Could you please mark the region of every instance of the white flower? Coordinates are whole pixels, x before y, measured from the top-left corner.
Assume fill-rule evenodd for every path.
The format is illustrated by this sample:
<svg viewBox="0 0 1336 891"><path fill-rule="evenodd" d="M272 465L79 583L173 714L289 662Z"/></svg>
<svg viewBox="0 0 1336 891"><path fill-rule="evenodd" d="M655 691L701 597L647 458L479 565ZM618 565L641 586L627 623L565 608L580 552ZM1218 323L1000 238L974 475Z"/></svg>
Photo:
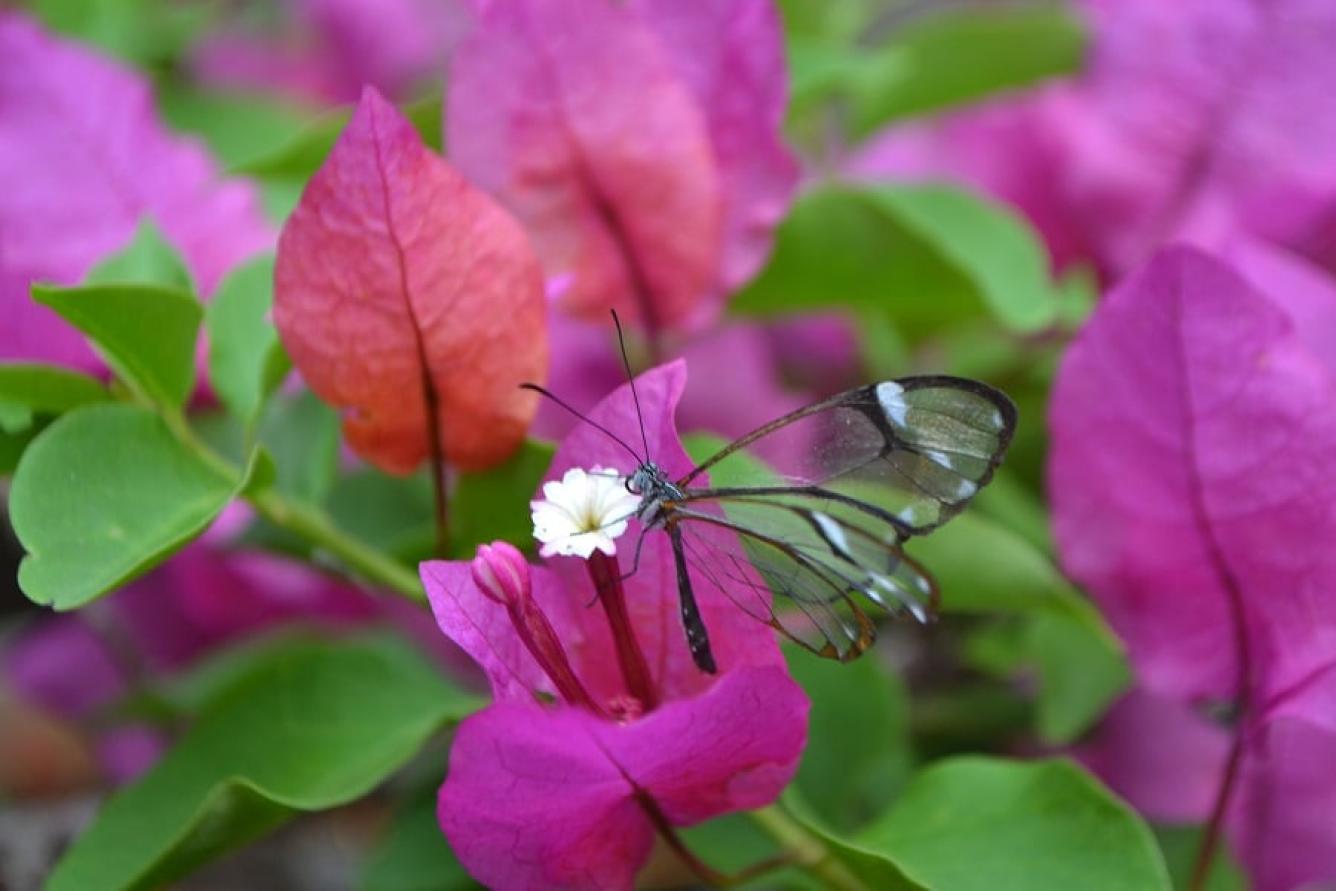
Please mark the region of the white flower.
<svg viewBox="0 0 1336 891"><path fill-rule="evenodd" d="M570 555L588 559L596 549L610 556L616 553L615 539L624 533L641 499L627 491L624 477L614 470L595 467L587 471L578 467L568 470L560 481L550 481L543 485L543 499L530 502L535 537L541 544L541 556Z"/></svg>

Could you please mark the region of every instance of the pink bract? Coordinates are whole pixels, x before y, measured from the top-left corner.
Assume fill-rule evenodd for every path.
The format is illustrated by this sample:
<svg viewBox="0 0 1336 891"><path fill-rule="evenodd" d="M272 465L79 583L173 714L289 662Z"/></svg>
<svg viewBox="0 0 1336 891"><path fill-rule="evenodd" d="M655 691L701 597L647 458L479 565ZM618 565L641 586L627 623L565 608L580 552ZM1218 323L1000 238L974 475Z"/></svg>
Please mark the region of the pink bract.
<svg viewBox="0 0 1336 891"><path fill-rule="evenodd" d="M769 250L770 230L782 214L796 179L796 168L780 140L778 127L785 92L780 36L774 12L761 0L733 0L720 4L643 2L623 7L600 0L498 0L488 6L477 32L463 44L451 68L446 127L450 156L470 178L499 197L526 223L549 276L571 275L560 305L572 315L600 321L613 306L651 331L683 326L713 314L724 293L751 275Z"/></svg>
<svg viewBox="0 0 1336 891"><path fill-rule="evenodd" d="M408 120L370 87L355 114L284 227L276 260L274 320L292 360L315 393L343 410L344 431L350 446L367 460L390 472L406 473L438 454L462 469L479 469L501 462L521 443L536 407L535 394L519 389L521 382L544 380L548 360L541 271L523 231L504 210L426 147Z"/></svg>
<svg viewBox="0 0 1336 891"><path fill-rule="evenodd" d="M1232 699L1240 694L1241 653L1250 654L1246 696L1259 717L1271 708L1294 709L1306 701L1304 690L1329 668L1336 641L1336 554L1326 545L1336 533L1336 392L1329 368L1308 350L1289 316L1227 265L1193 248L1170 248L1108 295L1063 360L1053 393L1049 419L1053 440L1048 477L1057 540L1065 569L1091 592L1124 639L1145 686L1154 693L1184 699ZM1331 713L1315 709L1306 717L1336 727Z"/></svg>
<svg viewBox="0 0 1336 891"><path fill-rule="evenodd" d="M6 187L0 194L0 309L6 321L0 328L0 357L45 360L94 370L102 366L78 332L27 296L31 281L76 284L96 261L128 244L141 218L151 217L183 256L205 296L232 266L272 244L274 234L262 217L256 191L242 182L223 180L211 159L197 142L169 134L158 121L148 83L137 73L76 44L52 37L19 13L0 13L0 168L5 171Z"/></svg>

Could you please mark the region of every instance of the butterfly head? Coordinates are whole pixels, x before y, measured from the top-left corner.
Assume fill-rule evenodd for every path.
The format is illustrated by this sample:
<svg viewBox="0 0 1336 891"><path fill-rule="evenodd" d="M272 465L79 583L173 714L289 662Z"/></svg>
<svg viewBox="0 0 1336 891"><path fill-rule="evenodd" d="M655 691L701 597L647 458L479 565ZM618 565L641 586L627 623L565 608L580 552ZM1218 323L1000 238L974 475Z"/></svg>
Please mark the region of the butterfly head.
<svg viewBox="0 0 1336 891"><path fill-rule="evenodd" d="M651 461L643 462L625 482L627 491L641 498L641 503L637 513L643 521L651 525L659 515L659 508L664 501L682 497L682 492L669 478L663 468Z"/></svg>

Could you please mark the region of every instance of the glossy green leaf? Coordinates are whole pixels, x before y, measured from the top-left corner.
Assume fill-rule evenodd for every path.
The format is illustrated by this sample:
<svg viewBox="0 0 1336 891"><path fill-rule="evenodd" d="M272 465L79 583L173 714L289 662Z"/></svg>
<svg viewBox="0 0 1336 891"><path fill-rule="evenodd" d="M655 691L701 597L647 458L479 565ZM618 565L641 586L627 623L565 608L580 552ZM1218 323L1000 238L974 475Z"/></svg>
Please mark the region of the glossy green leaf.
<svg viewBox="0 0 1336 891"><path fill-rule="evenodd" d="M10 497L10 513L14 531L26 551L18 576L20 586L31 600L62 610L76 608L144 572L203 531L228 502L242 482L215 468L181 445L161 419L147 409L125 404L87 406L64 415L41 433L24 453L14 477Z"/></svg>
<svg viewBox="0 0 1336 891"><path fill-rule="evenodd" d="M971 102L1001 91L1023 88L1047 78L1075 73L1080 67L1084 49L1084 31L1079 21L1060 6L946 10L922 17L897 30L888 42L858 54L859 64L848 69L848 80L840 87L847 88L853 107L852 127L856 134L868 134L892 121Z"/></svg>
<svg viewBox="0 0 1336 891"><path fill-rule="evenodd" d="M51 308L90 338L120 378L148 398L167 408L179 408L193 390L195 375L195 342L204 309L188 292L154 285L106 284L67 288L33 285L32 298Z"/></svg>
<svg viewBox="0 0 1336 891"><path fill-rule="evenodd" d="M822 859L825 887L875 889L879 891L940 891L935 887L927 885L908 874L893 858L858 839L834 832L817 817L798 793L790 790L782 799L785 812L805 830L820 841L826 855Z"/></svg>
<svg viewBox="0 0 1336 891"><path fill-rule="evenodd" d="M265 402L286 376L291 365L269 316L272 305L274 260L272 254L252 260L232 271L219 286L205 314L205 327L209 342L208 362L210 381L223 403L249 428L255 421Z"/></svg>
<svg viewBox="0 0 1336 891"><path fill-rule="evenodd" d="M185 263L178 252L168 241L151 219L145 218L139 224L130 243L124 248L100 261L86 275L81 283L83 286L117 284L158 285L166 289L193 291L192 279Z"/></svg>
<svg viewBox="0 0 1336 891"><path fill-rule="evenodd" d="M58 366L35 363L7 362L0 364L0 403L23 406L37 414L59 414L83 405L104 401L111 398L105 386L93 377Z"/></svg>
<svg viewBox="0 0 1336 891"><path fill-rule="evenodd" d="M852 830L883 810L909 773L912 757L908 730L906 693L900 680L880 660L876 651L850 664L815 658L804 651L790 649L787 653L790 672L807 693L811 703L807 744L795 782L803 798L828 825L839 830Z"/></svg>
<svg viewBox="0 0 1336 891"><path fill-rule="evenodd" d="M802 196L778 230L776 248L767 267L730 305L738 312L765 315L787 314L836 307L883 312L908 333L923 334L987 314L1006 328L1023 333L1040 329L1054 321L1057 305L1056 291L1050 283L1047 256L1032 228L1013 213L967 192L943 186L877 185L873 186L827 186Z"/></svg>
<svg viewBox="0 0 1336 891"><path fill-rule="evenodd" d="M1169 875L1152 833L1131 808L1075 765L1066 761L1018 762L977 757L961 757L938 762L919 773L892 809L858 836L859 843L892 858L909 876L938 891L1170 891Z"/></svg>
<svg viewBox="0 0 1336 891"><path fill-rule="evenodd" d="M497 540L505 540L525 549L533 549L533 527L529 504L550 464L555 448L548 442L528 440L505 463L486 471L460 475L451 502L451 550L458 559L470 558L478 545Z"/></svg>
<svg viewBox="0 0 1336 891"><path fill-rule="evenodd" d="M362 875L360 885L361 891L462 891L480 888L469 876L453 855L442 833L437 817L435 796L427 800L409 805L396 814L384 837L372 852Z"/></svg>
<svg viewBox="0 0 1336 891"><path fill-rule="evenodd" d="M435 669L403 643L389 640L363 643L315 644L296 648L224 691L186 735L145 777L113 796L53 871L47 891L88 891L159 887L188 873L192 868L275 827L297 811L331 808L363 796L409 760L430 735L448 722L462 718L481 703L446 684Z"/></svg>

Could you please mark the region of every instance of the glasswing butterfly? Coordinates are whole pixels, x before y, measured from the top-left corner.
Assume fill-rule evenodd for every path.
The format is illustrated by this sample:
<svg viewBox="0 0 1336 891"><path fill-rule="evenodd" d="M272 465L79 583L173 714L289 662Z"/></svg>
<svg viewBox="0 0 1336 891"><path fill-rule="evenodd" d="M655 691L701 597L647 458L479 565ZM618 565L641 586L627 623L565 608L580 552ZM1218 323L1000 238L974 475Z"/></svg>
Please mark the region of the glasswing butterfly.
<svg viewBox="0 0 1336 891"><path fill-rule="evenodd" d="M595 425L634 455L637 465L624 484L640 500L634 515L642 524L635 565L646 534L667 534L674 555L682 621L693 662L705 673L716 671L708 633L695 600L696 584L712 584L740 608L816 655L848 662L866 651L875 640L876 626L865 605L927 621L938 600L938 590L929 573L902 550L907 539L933 531L961 511L994 474L1010 444L1018 417L1007 395L982 382L945 375L922 375L883 381L851 389L786 414L724 446L680 479L671 479L650 457L641 417L643 456L608 429ZM638 414L641 410L616 313L612 313ZM589 423L593 423L546 389L524 383ZM728 531L730 535L700 535L708 526ZM773 595L792 608L776 610Z"/></svg>

